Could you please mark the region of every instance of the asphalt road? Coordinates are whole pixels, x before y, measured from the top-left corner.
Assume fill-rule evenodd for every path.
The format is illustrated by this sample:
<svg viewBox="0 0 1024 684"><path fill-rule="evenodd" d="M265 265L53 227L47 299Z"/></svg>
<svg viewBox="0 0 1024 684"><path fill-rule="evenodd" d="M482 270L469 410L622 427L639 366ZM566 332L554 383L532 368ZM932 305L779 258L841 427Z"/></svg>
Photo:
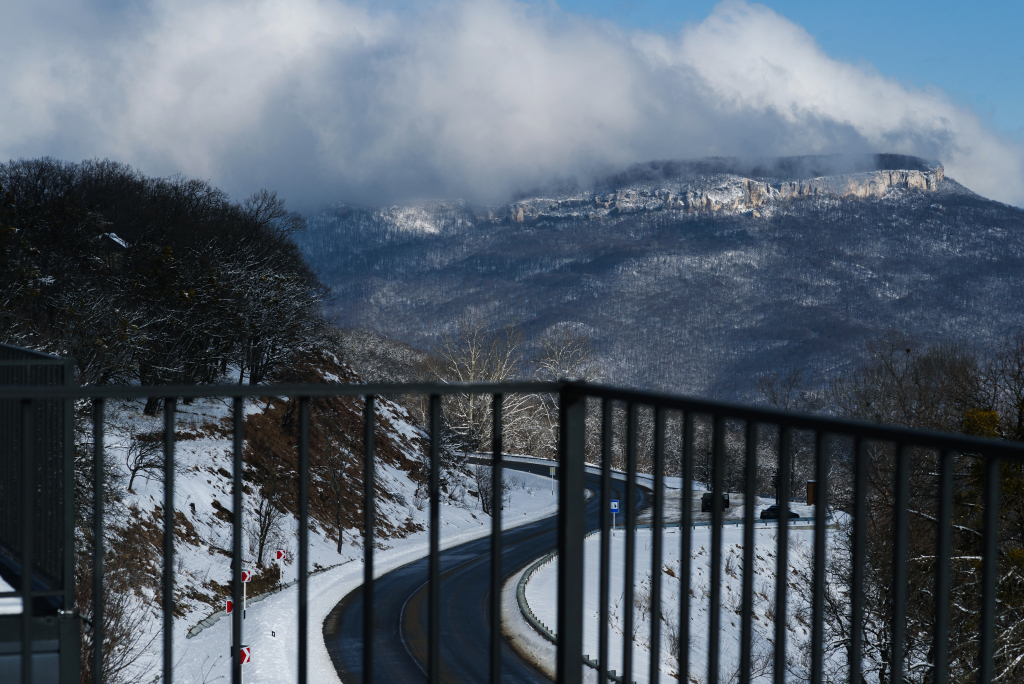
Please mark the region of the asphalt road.
<svg viewBox="0 0 1024 684"><path fill-rule="evenodd" d="M484 682L488 680L489 644L490 539L485 537L441 552L440 625L441 680L447 683ZM428 559L424 558L380 576L375 582L374 677L376 682L426 682L428 600L427 595ZM362 684L362 589L356 589L337 604L324 622L324 638L335 668L344 684ZM557 515L503 532L503 571L506 579L557 546ZM550 682L547 678L521 658L503 641L501 670L503 683ZM590 531L600 526L599 498L595 496L586 505L586 529ZM547 475L547 467L505 463L505 468ZM625 502L625 483L613 479L613 497ZM649 503L649 490L638 485L637 500L641 509ZM600 492L600 476L586 474L587 486L595 492Z"/></svg>

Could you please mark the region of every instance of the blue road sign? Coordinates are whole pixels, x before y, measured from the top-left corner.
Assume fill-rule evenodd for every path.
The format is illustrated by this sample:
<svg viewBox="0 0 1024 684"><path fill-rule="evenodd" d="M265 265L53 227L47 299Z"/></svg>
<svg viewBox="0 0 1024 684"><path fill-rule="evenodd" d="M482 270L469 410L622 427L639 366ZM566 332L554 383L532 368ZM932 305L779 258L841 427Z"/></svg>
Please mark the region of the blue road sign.
<svg viewBox="0 0 1024 684"><path fill-rule="evenodd" d="M611 500L610 503L610 507L612 512L617 512L619 509L619 501L617 500Z"/></svg>

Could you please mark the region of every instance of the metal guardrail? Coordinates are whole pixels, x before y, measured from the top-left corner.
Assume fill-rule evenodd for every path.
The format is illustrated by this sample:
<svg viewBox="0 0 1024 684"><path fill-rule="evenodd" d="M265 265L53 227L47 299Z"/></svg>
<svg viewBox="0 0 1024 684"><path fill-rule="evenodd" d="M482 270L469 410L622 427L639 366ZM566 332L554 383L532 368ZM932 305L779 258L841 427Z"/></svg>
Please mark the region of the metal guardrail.
<svg viewBox="0 0 1024 684"><path fill-rule="evenodd" d="M601 500L599 681L608 681L608 601L610 552L613 407L626 409L626 528L625 577L635 576L636 489L640 406L653 409L653 491L662 492L669 413L681 418L682 490L692 490L696 419L709 420L712 433L712 513L707 682L720 681L722 582L722 510L727 422L745 424L745 499L754 500L756 486L758 426L775 426L778 435L777 468L788 473L796 431L813 432L816 479L820 489L815 521L811 625L811 684L822 683L826 512L830 455L825 442L830 435L853 439L854 484L851 610L850 681L861 682L863 643L869 447L881 443L893 445L896 455L891 636L888 658L892 666L890 681L902 681L906 639L908 509L911 447L937 450L941 467L937 514L933 682L948 682L951 512L954 454L971 454L981 466L984 516L978 661L980 684L993 682L1000 463L1024 461L1024 448L1020 444L827 418L571 382L449 385L426 383L358 385L333 384L254 386L233 385L63 388L0 387L0 401L19 401L26 435L38 401L89 399L93 404L95 453L94 510L98 548L94 558L94 642L102 644L102 483L104 402L108 399L157 397L164 399L163 671L164 681L171 681L173 667L174 557L174 466L176 401L183 398L226 397L233 398L233 511L242 511L243 398L287 395L298 399L298 628L296 657L299 684L308 683L309 449L310 400L320 397L362 397L364 408L363 440L366 457L362 506L365 513L363 606L373 606L375 401L379 395L429 395L429 489L430 501L427 679L440 682L439 643L439 476L442 395L490 394L493 420L493 501L501 498L503 400L508 393L557 394L559 410L559 458L557 681L578 684L582 681L584 492L587 401L600 402ZM751 506L744 516L739 684L749 684L752 635L754 514ZM782 525L777 536L774 654L774 682L784 684L786 678L788 526ZM495 506L491 532L490 683L501 682L501 509ZM660 651L662 535L653 535L650 640ZM374 682L373 610L363 610L363 682ZM690 582L690 514L684 507L679 578ZM689 620L682 616L679 629L678 672L689 673ZM633 584L625 582L624 634L634 633ZM242 515L232 520L232 557L242 557ZM633 643L628 639L623 648L623 679L633 678ZM232 589L236 606L241 600L241 563L234 563ZM94 682L103 681L103 650L96 647L93 657ZM664 501L655 496L653 527L664 526ZM679 616L690 615L690 593L684 584L680 593ZM231 627L235 644L241 643L241 611L234 611ZM650 682L660 680L660 656L651 657ZM231 683L241 683L241 666L234 657ZM780 481L780 499L790 499L788 477ZM22 441L23 457L31 460L31 443ZM22 668L23 684L30 683L28 662Z"/></svg>
<svg viewBox="0 0 1024 684"><path fill-rule="evenodd" d="M186 633L186 639L193 638L215 624L221 619L229 615L224 608L214 611L209 615L201 620ZM299 580L293 580L274 587L262 593L250 595L245 599L245 605L250 606L261 602L296 585ZM310 577L330 571L354 561L351 559L309 572Z"/></svg>
<svg viewBox="0 0 1024 684"><path fill-rule="evenodd" d="M542 567L557 557L557 551L551 551L530 565L523 573L517 583L516 592L516 601L520 613L530 626L547 641L557 646L558 641L556 632L554 632L535 615L526 597L526 588L533 575ZM601 670L601 664L597 661L590 658L588 654L583 654L582 663L595 670ZM607 675L607 680L620 684L625 680L617 675L614 670L610 670ZM601 530L596 530L587 535L588 538Z"/></svg>

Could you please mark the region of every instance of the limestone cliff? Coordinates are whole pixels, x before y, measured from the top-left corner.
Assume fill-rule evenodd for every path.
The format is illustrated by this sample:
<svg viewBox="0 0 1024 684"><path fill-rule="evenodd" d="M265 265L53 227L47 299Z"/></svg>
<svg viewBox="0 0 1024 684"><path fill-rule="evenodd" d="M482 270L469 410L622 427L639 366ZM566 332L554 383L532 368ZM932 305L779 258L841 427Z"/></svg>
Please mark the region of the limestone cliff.
<svg viewBox="0 0 1024 684"><path fill-rule="evenodd" d="M638 187L621 189L605 193L586 193L558 199L529 199L513 203L504 208L476 212L476 222L507 220L512 223L525 223L547 218L558 218L573 215L584 215L592 219L600 216L662 210L691 212L700 211L718 212L723 211L746 212L758 216L761 209L774 203L810 198L881 198L892 190L936 191L945 176L941 164L926 170L881 170L797 180L752 179L730 174L717 174L681 182L673 188Z"/></svg>

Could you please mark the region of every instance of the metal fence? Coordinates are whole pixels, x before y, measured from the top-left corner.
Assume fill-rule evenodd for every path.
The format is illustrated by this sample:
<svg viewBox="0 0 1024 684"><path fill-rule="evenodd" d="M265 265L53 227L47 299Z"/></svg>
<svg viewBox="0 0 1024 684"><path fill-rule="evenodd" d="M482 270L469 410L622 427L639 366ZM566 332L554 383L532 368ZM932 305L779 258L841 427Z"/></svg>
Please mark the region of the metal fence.
<svg viewBox="0 0 1024 684"><path fill-rule="evenodd" d="M440 437L444 394L489 394L493 413L493 500L499 501L503 463L502 407L505 395L530 393L559 397L559 459L557 682L582 682L584 599L584 470L587 457L601 466L600 616L599 681L608 681L608 615L613 429L615 411L625 411L626 529L625 577L635 576L636 494L641 412L652 416L653 528L659 531L665 522L663 487L667 445L680 444L682 491L692 490L695 447L701 434L709 438L714 499L711 529L707 671L699 674L709 682L721 682L723 526L721 500L730 435L743 434L745 501L755 500L758 452L774 444L778 471L789 472L796 442L811 446L819 488L814 520L809 682L823 682L826 527L831 459L844 459L851 474L852 574L849 596L850 643L849 682L862 683L870 461L879 448L893 455L891 634L886 657L891 664L890 681L903 681L907 634L907 541L912 457L915 449L936 454L934 612L928 668L933 682L948 682L951 518L955 459L971 458L981 472L983 517L978 645L978 682L993 682L1001 463L1024 462L1024 449L1020 444L832 419L569 382L502 384L317 385L61 388L0 388L0 401L19 401L26 433L38 402L61 400L92 401L95 454L95 538L100 545L93 557L94 643L103 643L103 540L102 483L104 402L109 399L159 397L164 399L164 531L174 529L174 428L177 399L226 396L233 399L233 511L242 511L243 400L248 397L285 396L298 399L298 628L297 671L300 684L308 682L308 549L310 401L325 396L361 397L365 408L363 440L366 452L363 499L365 513L363 606L374 606L374 426L376 397L417 394L429 397L428 423L430 504L427 680L439 683ZM751 683L755 507L747 505L744 520L739 683ZM772 682L786 682L788 526L780 523L777 534ZM689 635L692 514L686 505L681 507L680 590L677 666L681 681L690 674ZM501 506L495 506L491 530L490 682L501 682ZM174 660L171 640L174 609L174 534L163 534L163 677L170 683ZM650 639L661 653L662 567L664 552L662 534L653 534ZM373 610L363 610L363 682L374 682ZM633 584L625 582L625 635L635 627ZM633 676L633 644L626 639L619 677L628 682ZM242 558L242 515L233 515L233 558ZM235 605L241 604L241 563L233 563L232 591ZM242 642L241 614L235 609L231 624L234 645ZM92 670L102 682L103 649L94 649ZM650 682L663 681L659 657L651 657ZM241 683L241 665L235 656L231 674L233 684ZM781 481L779 499L790 499L789 481ZM25 657L21 681L30 682L30 661ZM26 461L31 459L31 443L22 441ZM759 437L766 429L776 436L767 442ZM834 447L836 439L850 445L845 451ZM669 424L679 427L676 436L666 432Z"/></svg>

